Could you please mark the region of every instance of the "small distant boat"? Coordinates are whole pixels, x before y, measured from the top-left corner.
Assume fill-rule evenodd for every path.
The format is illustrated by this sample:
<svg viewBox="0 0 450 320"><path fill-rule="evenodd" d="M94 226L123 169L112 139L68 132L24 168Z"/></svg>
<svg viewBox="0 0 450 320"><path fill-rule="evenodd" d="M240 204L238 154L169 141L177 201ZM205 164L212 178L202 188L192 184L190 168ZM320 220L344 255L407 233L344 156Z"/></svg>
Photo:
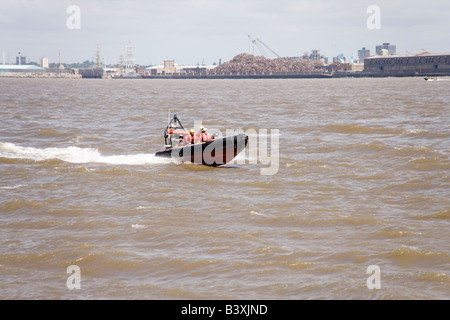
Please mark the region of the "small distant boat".
<svg viewBox="0 0 450 320"><path fill-rule="evenodd" d="M185 135L190 134L189 131L185 130L178 118L175 114L173 118L169 123L164 132L165 142L165 149L154 154L158 157L171 158L181 162L187 162L212 166L219 166L230 162L248 145L248 136L244 134L239 134L232 136L221 138L213 138L209 141L181 146L179 146L179 141L182 141Z"/></svg>
<svg viewBox="0 0 450 320"><path fill-rule="evenodd" d="M427 81L437 81L440 79L436 77L425 77L423 78Z"/></svg>
<svg viewBox="0 0 450 320"><path fill-rule="evenodd" d="M135 72L131 72L127 73L118 75L114 75L113 74L112 79L141 79L142 77L142 75Z"/></svg>

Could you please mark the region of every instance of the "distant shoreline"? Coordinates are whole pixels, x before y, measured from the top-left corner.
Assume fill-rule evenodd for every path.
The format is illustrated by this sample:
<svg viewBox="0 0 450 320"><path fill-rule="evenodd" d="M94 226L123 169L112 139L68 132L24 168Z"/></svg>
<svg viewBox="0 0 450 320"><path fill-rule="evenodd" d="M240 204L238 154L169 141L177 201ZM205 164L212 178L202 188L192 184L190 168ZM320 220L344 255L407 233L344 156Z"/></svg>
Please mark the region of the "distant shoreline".
<svg viewBox="0 0 450 320"><path fill-rule="evenodd" d="M83 77L79 74L67 73L61 73L39 72L0 72L0 78L54 78L75 79L80 79Z"/></svg>
<svg viewBox="0 0 450 320"><path fill-rule="evenodd" d="M112 77L108 75L102 78L94 77L83 77L79 74L67 73L38 73L16 72L0 72L0 78L51 78L74 79L140 79L208 79L212 80L217 79L325 79L348 78L385 78L392 77L396 78L413 77L448 77L450 74L424 74L420 73L412 74L374 74L362 72L338 72L331 74L323 74L319 73L315 74L311 73L307 74L294 73L290 74L243 74L221 75L155 75L147 76L125 77Z"/></svg>
<svg viewBox="0 0 450 320"><path fill-rule="evenodd" d="M424 74L420 73L414 74L401 74L397 75L387 74L376 74L360 72L341 72L343 73L323 74L277 74L255 75L251 74L233 75L179 75L145 76L139 78L144 79L325 79L348 78L374 78L403 77L443 77L450 76L450 74ZM116 77L112 79L120 79L120 77Z"/></svg>

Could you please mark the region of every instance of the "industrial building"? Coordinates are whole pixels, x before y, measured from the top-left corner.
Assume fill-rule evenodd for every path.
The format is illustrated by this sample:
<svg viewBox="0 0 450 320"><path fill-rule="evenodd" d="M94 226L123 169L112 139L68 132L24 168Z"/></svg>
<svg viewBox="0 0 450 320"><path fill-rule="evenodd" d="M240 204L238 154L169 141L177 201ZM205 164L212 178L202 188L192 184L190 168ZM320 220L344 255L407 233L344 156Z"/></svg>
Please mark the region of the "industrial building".
<svg viewBox="0 0 450 320"><path fill-rule="evenodd" d="M392 45L389 43L384 43L381 45L377 45L375 50L377 55L396 55L396 45Z"/></svg>
<svg viewBox="0 0 450 320"><path fill-rule="evenodd" d="M156 66L149 67L145 69L146 76L153 76L176 75L184 75L205 74L216 66L205 66L201 65L195 66L181 66L177 64L174 60L165 60L163 64Z"/></svg>
<svg viewBox="0 0 450 320"><path fill-rule="evenodd" d="M47 68L48 70L49 66L49 59L45 57L42 57L40 60L40 66L43 68Z"/></svg>
<svg viewBox="0 0 450 320"><path fill-rule="evenodd" d="M368 75L383 76L427 76L450 75L450 53L435 54L427 53L423 53L416 55L377 56L368 57L364 59L364 73Z"/></svg>
<svg viewBox="0 0 450 320"><path fill-rule="evenodd" d="M325 63L326 64L328 63L328 59L321 54L320 53L320 49L312 49L311 52L305 52L301 58L306 60L317 61L321 61ZM292 58L296 58L298 57L294 57Z"/></svg>
<svg viewBox="0 0 450 320"><path fill-rule="evenodd" d="M176 65L174 60L165 60L164 63L156 66L149 67L145 69L146 73L150 75L162 75L179 74L181 70L181 69L177 64Z"/></svg>
<svg viewBox="0 0 450 320"><path fill-rule="evenodd" d="M0 65L0 72L27 72L31 73L40 72L45 72L46 70L47 69L34 65L8 65L2 64L4 65Z"/></svg>
<svg viewBox="0 0 450 320"><path fill-rule="evenodd" d="M25 56L17 56L16 59L16 65L24 65L26 64L26 60L27 60Z"/></svg>
<svg viewBox="0 0 450 320"><path fill-rule="evenodd" d="M368 57L370 57L370 49L366 49L364 46L362 49L358 50L358 59L359 63L363 63L364 59Z"/></svg>

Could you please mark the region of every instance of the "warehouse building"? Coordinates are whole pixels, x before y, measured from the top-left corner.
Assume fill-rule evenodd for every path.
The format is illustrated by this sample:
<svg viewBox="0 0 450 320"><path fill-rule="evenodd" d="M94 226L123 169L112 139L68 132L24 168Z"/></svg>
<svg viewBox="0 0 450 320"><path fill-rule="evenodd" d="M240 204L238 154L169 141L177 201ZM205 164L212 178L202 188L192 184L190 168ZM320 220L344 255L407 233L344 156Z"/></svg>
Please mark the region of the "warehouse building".
<svg viewBox="0 0 450 320"><path fill-rule="evenodd" d="M4 65L0 65L0 72L29 72L33 73L38 72L45 72L46 70L47 69L34 65L8 65L2 64Z"/></svg>
<svg viewBox="0 0 450 320"><path fill-rule="evenodd" d="M368 57L364 59L364 72L371 75L388 76L437 76L450 75L450 53L434 54L424 53L416 55L377 56Z"/></svg>
<svg viewBox="0 0 450 320"><path fill-rule="evenodd" d="M177 65L174 60L164 60L164 63L156 66L146 68L145 70L148 75L164 75L179 74L181 70L180 66Z"/></svg>

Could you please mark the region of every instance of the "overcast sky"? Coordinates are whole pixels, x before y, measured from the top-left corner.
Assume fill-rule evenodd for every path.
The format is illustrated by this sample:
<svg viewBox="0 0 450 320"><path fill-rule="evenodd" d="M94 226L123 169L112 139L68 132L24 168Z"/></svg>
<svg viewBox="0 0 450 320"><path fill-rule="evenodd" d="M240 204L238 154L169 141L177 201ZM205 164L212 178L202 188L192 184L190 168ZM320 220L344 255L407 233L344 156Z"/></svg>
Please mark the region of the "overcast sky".
<svg viewBox="0 0 450 320"><path fill-rule="evenodd" d="M419 53L424 50L434 53L450 52L450 0L276 0L78 0L0 0L0 53L5 52L6 59L13 63L18 52L37 63L42 56L48 57L51 62L57 62L60 51L63 62L69 63L95 59L97 44L104 62L111 64L118 63L120 55L125 55L127 42L131 42L136 63L143 65L155 64L166 59L174 59L177 63L186 65L199 63L210 64L228 61L241 52L254 53L248 35L259 38L280 56L299 56L315 47L330 60L340 52L349 59L356 50L366 47L374 54L376 45L388 42L397 46L397 54ZM368 29L367 22L374 12L366 13L369 5L376 5L380 10L379 29ZM74 4L80 8L79 19L74 21L73 12L67 13L67 8ZM68 19L72 28L79 21L79 29L70 29L67 24ZM255 54L261 55L256 47Z"/></svg>

